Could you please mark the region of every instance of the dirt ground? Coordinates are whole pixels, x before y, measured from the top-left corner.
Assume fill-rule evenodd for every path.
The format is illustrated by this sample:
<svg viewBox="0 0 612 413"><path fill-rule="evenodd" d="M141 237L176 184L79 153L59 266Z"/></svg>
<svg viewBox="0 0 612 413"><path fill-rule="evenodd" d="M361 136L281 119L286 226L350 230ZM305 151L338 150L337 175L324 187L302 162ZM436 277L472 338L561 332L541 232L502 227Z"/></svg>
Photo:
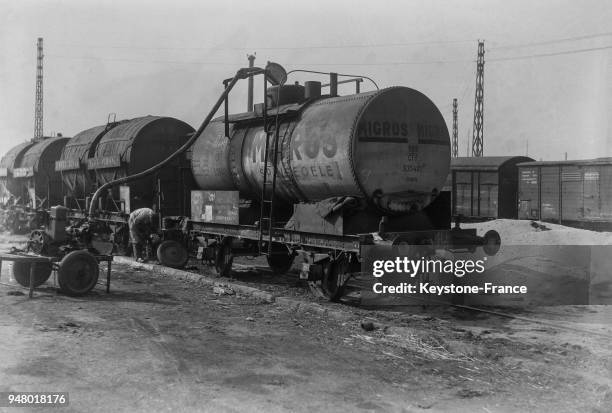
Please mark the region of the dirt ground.
<svg viewBox="0 0 612 413"><path fill-rule="evenodd" d="M240 295L216 295L210 285L177 280L115 263L111 295L100 286L86 297L72 298L56 294L52 280L30 300L18 286L0 285L0 391L68 391L71 404L62 411L79 412L136 411L257 411L524 412L612 412L612 308L601 306L574 306L543 308L513 314L519 319L449 308L398 308L370 310L343 305L344 319L293 310ZM249 273L251 283L267 280L267 275ZM5 264L0 281L8 282L9 270ZM284 287L302 292L295 280ZM372 332L361 327L363 323L371 322Z"/></svg>

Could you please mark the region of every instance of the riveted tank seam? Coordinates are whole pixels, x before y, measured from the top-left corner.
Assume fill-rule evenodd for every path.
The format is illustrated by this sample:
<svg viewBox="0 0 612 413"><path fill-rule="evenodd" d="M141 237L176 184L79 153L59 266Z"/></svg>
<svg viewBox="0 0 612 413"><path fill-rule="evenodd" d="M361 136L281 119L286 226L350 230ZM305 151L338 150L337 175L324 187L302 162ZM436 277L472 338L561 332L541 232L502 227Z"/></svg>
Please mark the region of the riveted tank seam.
<svg viewBox="0 0 612 413"><path fill-rule="evenodd" d="M282 145L281 147L283 151L281 158L281 165L285 168L289 168L286 171L287 178L291 183L292 188L290 188L294 194L296 194L301 201L305 201L307 198L300 189L297 181L293 173L291 162L291 145L295 128L297 127L298 121L290 122L291 126L291 131L287 131L283 137L283 144L287 140L287 145ZM286 158L287 166L283 165L283 159Z"/></svg>
<svg viewBox="0 0 612 413"><path fill-rule="evenodd" d="M240 154L239 161L241 166L243 177L246 182L245 183L251 190L254 198L257 198L257 189L253 186L251 181L249 180L249 176L247 176L244 172L243 158L242 155L243 154L245 149L244 146L245 146L249 130L253 127L250 126L244 129L244 135L242 138L240 146Z"/></svg>
<svg viewBox="0 0 612 413"><path fill-rule="evenodd" d="M235 145L231 143L236 139L241 139L237 136L234 136L234 130L233 125L230 124L229 141L229 147L228 152L229 154L228 159L231 177L234 185L239 190L241 186L240 183L238 170L238 162L236 162L236 156ZM244 136L247 129L244 129L240 131L243 135L242 141L244 140ZM240 142L240 153L242 150L242 142Z"/></svg>

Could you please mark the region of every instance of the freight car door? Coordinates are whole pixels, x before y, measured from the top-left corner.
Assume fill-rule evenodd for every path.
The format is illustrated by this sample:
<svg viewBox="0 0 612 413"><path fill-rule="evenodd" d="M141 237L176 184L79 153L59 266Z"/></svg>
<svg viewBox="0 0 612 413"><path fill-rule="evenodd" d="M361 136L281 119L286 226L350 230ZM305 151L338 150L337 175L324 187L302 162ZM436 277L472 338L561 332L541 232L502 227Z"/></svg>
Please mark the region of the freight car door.
<svg viewBox="0 0 612 413"><path fill-rule="evenodd" d="M541 219L540 212L539 186L538 167L526 167L524 168L519 168L519 188L518 190L519 204L518 219Z"/></svg>
<svg viewBox="0 0 612 413"><path fill-rule="evenodd" d="M584 183L583 189L584 195L584 218L593 219L601 218L600 203L600 174L598 169L594 168L584 169L583 179Z"/></svg>
<svg viewBox="0 0 612 413"><path fill-rule="evenodd" d="M498 172L480 172L479 201L480 206L479 213L479 217L488 218L497 218L498 214Z"/></svg>
<svg viewBox="0 0 612 413"><path fill-rule="evenodd" d="M584 214L583 211L584 202L583 195L583 185L581 172L576 166L563 166L561 171L562 195L562 220L576 221L582 219Z"/></svg>
<svg viewBox="0 0 612 413"><path fill-rule="evenodd" d="M454 192L455 202L454 201L455 209L453 213L457 215L470 216L471 214L471 172L464 172L456 171L455 174L455 188Z"/></svg>
<svg viewBox="0 0 612 413"><path fill-rule="evenodd" d="M560 222L561 218L560 203L559 204L561 190L559 178L560 178L559 166L542 166L541 171L540 192L541 196L540 211L540 220Z"/></svg>

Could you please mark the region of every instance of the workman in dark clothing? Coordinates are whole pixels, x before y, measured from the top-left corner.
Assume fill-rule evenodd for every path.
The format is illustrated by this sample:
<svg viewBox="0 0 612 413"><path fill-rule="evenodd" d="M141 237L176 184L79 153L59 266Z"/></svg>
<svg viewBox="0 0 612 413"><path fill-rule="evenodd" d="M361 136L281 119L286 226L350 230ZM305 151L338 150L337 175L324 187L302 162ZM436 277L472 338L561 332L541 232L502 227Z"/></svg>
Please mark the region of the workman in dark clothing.
<svg viewBox="0 0 612 413"><path fill-rule="evenodd" d="M128 222L134 257L138 262L143 262L149 257L143 257L143 248L150 236L156 232L158 225L158 216L154 210L149 208L141 208L134 211L130 214Z"/></svg>

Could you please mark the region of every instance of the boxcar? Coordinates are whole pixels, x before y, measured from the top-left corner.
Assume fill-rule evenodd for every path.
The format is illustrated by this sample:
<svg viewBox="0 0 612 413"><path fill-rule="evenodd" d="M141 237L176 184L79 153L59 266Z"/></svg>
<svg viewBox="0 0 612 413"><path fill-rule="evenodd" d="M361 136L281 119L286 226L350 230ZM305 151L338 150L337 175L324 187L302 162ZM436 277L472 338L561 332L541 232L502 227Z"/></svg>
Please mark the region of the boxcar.
<svg viewBox="0 0 612 413"><path fill-rule="evenodd" d="M612 158L599 158L590 160L556 161L524 162L518 165L519 173L519 219L533 219L598 230L612 230Z"/></svg>
<svg viewBox="0 0 612 413"><path fill-rule="evenodd" d="M452 159L451 166L451 173L449 177L452 201L452 215L461 215L469 219L484 219L507 218L516 219L518 215L517 206L517 191L518 187L517 178L517 164L523 162L534 160L523 156L493 156L489 157L461 157Z"/></svg>

